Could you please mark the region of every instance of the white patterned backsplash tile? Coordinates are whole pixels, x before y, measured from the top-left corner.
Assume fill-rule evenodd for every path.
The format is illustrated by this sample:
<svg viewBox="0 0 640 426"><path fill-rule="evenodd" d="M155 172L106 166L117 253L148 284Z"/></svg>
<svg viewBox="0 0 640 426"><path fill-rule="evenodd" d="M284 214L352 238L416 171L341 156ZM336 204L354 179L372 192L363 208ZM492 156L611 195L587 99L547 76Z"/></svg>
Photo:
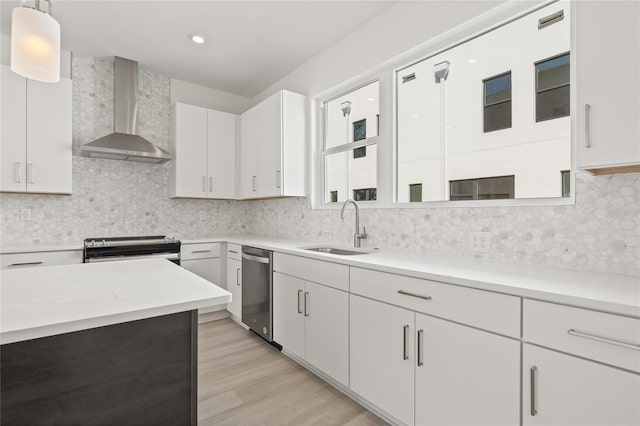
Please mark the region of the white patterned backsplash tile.
<svg viewBox="0 0 640 426"><path fill-rule="evenodd" d="M575 206L451 208L397 209L361 209L361 226L366 226L368 236L362 247L413 251L433 255L484 258L499 261L546 265L559 267L636 275L640 274L640 173L594 177L586 173L577 173L576 178L576 190L577 198ZM311 210L307 199L287 199L254 201L250 212L252 216L247 222L250 232L274 237L303 239L325 244L351 245L354 231L354 214L351 207L343 222L337 210ZM468 248L469 233L473 231L484 231L491 233L491 247L488 253L471 252Z"/></svg>
<svg viewBox="0 0 640 426"><path fill-rule="evenodd" d="M353 215L351 210L343 223L337 210L311 210L307 198L249 201L185 200L168 198L169 166L85 158L77 155L80 145L110 133L113 128L113 75L112 58L73 58L73 89L73 196L48 195L0 194L0 243L39 241L79 241L88 237L158 234L194 237L246 233L344 245L352 245ZM361 220L369 235L362 246L461 257L480 257L494 260L636 275L640 274L640 173L594 177L582 172L576 175L576 206L395 209L362 209ZM139 134L164 148L169 146L170 78L141 68L139 76L140 105L139 112ZM469 252L468 241L470 231L491 232L491 247L488 253ZM32 221L19 221L20 208L32 208Z"/></svg>

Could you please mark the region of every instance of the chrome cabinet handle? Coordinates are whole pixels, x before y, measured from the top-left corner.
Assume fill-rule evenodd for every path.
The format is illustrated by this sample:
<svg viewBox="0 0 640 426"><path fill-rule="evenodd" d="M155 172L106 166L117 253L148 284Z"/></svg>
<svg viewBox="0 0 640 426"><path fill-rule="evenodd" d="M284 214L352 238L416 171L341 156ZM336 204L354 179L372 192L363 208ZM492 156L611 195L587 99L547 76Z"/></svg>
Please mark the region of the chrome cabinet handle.
<svg viewBox="0 0 640 426"><path fill-rule="evenodd" d="M207 253L212 251L209 249L207 250L194 250L191 252L192 254L201 253Z"/></svg>
<svg viewBox="0 0 640 426"><path fill-rule="evenodd" d="M303 292L302 290L298 290L298 313L301 314L303 313L301 305L301 300L302 292Z"/></svg>
<svg viewBox="0 0 640 426"><path fill-rule="evenodd" d="M33 262L25 262L15 263L8 265L10 267L19 266L36 265L40 265L44 263L41 261L35 261Z"/></svg>
<svg viewBox="0 0 640 426"><path fill-rule="evenodd" d="M230 253L238 254L238 251L232 250L228 250L229 254Z"/></svg>
<svg viewBox="0 0 640 426"><path fill-rule="evenodd" d="M536 381L535 383L537 368L535 365L530 368L530 416L534 416L537 414L535 394L536 388Z"/></svg>
<svg viewBox="0 0 640 426"><path fill-rule="evenodd" d="M633 350L640 351L640 345L638 344L612 339L605 337L588 333L581 332L574 329L569 329L567 332L568 334L573 336L596 341L613 345L622 347Z"/></svg>
<svg viewBox="0 0 640 426"><path fill-rule="evenodd" d="M240 277L239 279L240 273L240 268L236 268L236 278L237 286L238 286L242 285L240 283Z"/></svg>
<svg viewBox="0 0 640 426"><path fill-rule="evenodd" d="M407 360L409 359L408 350L408 343L409 335L408 337L409 331L409 325L405 325L403 328L403 360Z"/></svg>
<svg viewBox="0 0 640 426"><path fill-rule="evenodd" d="M21 167L21 163L19 162L15 162L15 179L16 183L22 183L21 179L22 177Z"/></svg>
<svg viewBox="0 0 640 426"><path fill-rule="evenodd" d="M280 176L281 174L280 170L276 170L276 188L281 188L281 184L280 180L281 180Z"/></svg>
<svg viewBox="0 0 640 426"><path fill-rule="evenodd" d="M35 176L34 167L33 163L27 163L27 183L34 184L35 182Z"/></svg>
<svg viewBox="0 0 640 426"><path fill-rule="evenodd" d="M212 192L213 188L213 182L212 177L209 177L209 192Z"/></svg>
<svg viewBox="0 0 640 426"><path fill-rule="evenodd" d="M585 138L584 147L587 148L591 148L590 135L590 117L591 105L589 104L585 104Z"/></svg>
<svg viewBox="0 0 640 426"><path fill-rule="evenodd" d="M423 331L422 329L418 331L417 336L417 365L419 366L423 366L424 362L423 361L423 341L424 329Z"/></svg>
<svg viewBox="0 0 640 426"><path fill-rule="evenodd" d="M413 80L416 78L415 72L404 76L402 76L402 82L403 84Z"/></svg>
<svg viewBox="0 0 640 426"><path fill-rule="evenodd" d="M431 296L427 296L421 295L414 293L409 292L402 290L398 290L397 293L400 294L409 296L419 298L426 300L431 300L432 298Z"/></svg>
<svg viewBox="0 0 640 426"><path fill-rule="evenodd" d="M304 316L308 317L309 316L308 299L309 292L305 292L304 295Z"/></svg>
<svg viewBox="0 0 640 426"><path fill-rule="evenodd" d="M252 189L255 193L256 189L256 176L253 176L252 179Z"/></svg>
<svg viewBox="0 0 640 426"><path fill-rule="evenodd" d="M202 192L206 192L206 176L202 176Z"/></svg>

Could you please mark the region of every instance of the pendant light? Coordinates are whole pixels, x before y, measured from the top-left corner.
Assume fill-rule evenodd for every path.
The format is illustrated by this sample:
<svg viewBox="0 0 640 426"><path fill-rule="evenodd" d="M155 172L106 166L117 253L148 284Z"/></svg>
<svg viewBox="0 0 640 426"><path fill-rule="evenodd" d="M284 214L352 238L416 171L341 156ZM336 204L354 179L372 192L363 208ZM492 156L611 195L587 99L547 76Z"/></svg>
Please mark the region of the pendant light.
<svg viewBox="0 0 640 426"><path fill-rule="evenodd" d="M51 0L44 0L49 4L47 12L40 9L40 0L35 0L35 7L26 6L26 1L22 0L22 6L14 8L12 12L11 45L11 69L16 73L27 78L44 82L58 82L60 78L60 25L51 15Z"/></svg>

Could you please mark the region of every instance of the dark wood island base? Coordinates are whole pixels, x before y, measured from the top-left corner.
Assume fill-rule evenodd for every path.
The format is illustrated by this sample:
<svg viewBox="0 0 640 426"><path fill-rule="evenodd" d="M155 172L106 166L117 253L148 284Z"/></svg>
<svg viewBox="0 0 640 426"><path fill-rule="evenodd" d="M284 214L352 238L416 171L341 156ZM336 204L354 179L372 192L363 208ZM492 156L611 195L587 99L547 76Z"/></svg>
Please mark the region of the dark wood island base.
<svg viewBox="0 0 640 426"><path fill-rule="evenodd" d="M8 344L0 346L0 422L2 426L21 425L197 425L197 310L184 312Z"/></svg>

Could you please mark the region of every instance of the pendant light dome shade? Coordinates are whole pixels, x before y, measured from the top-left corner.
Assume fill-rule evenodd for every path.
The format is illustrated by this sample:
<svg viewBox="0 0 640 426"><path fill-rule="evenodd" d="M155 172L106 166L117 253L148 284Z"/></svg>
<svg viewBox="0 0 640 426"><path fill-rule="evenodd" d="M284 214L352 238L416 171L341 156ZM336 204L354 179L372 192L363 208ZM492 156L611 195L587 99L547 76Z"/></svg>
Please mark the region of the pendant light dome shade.
<svg viewBox="0 0 640 426"><path fill-rule="evenodd" d="M58 82L60 78L60 24L49 14L34 8L24 7L15 7L12 12L11 47L11 69L18 74L27 78L44 82Z"/></svg>

